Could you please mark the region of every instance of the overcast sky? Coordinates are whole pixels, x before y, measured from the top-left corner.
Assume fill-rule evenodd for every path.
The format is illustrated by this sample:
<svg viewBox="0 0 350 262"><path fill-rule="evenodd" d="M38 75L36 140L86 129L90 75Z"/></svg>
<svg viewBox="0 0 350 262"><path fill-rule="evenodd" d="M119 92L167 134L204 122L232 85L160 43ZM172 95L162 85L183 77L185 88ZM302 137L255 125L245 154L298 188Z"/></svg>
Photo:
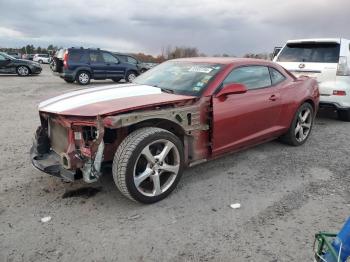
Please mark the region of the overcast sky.
<svg viewBox="0 0 350 262"><path fill-rule="evenodd" d="M45 46L52 44L65 47L73 46L98 47L115 51L128 52L143 52L160 55L162 47L169 46L192 46L209 55L226 53L234 55L241 55L248 52L271 52L274 46L282 45L287 39L318 37L350 37L350 0L187 0L76 0L0 0L0 47L20 47L29 43L36 45Z"/></svg>

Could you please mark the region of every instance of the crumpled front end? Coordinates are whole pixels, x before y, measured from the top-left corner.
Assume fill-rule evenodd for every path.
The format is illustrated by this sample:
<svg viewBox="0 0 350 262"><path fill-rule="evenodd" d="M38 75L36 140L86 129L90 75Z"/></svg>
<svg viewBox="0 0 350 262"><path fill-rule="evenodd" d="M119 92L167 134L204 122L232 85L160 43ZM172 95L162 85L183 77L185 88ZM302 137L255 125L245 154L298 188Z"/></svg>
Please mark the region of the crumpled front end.
<svg viewBox="0 0 350 262"><path fill-rule="evenodd" d="M36 131L32 147L30 151L32 164L38 169L48 174L71 181L82 178L88 183L96 181L100 175L101 165L103 160L104 144L103 140L104 132L102 121L98 116L97 119L89 119L85 121L77 121L66 119L62 116L58 116L41 113L41 124Z"/></svg>

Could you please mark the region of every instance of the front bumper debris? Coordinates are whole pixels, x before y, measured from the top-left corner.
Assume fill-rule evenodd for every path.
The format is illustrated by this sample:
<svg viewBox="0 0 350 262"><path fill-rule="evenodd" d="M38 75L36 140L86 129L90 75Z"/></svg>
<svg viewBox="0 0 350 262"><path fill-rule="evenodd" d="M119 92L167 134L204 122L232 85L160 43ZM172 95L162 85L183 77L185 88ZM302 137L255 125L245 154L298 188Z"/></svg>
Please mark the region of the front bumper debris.
<svg viewBox="0 0 350 262"><path fill-rule="evenodd" d="M53 176L57 177L62 178L69 181L75 181L76 179L76 175L77 175L75 171L68 170L62 167L60 160L61 159L59 155L53 151L47 152L49 153L40 154L36 151L37 146L34 141L34 143L32 147L31 146L30 155L31 161L34 167L41 171Z"/></svg>

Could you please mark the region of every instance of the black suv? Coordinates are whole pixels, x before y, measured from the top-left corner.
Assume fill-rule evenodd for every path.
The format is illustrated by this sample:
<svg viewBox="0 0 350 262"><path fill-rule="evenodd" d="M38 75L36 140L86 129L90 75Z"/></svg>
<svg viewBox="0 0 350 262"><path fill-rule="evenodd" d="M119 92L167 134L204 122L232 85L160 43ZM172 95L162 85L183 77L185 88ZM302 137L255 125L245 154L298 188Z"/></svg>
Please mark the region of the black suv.
<svg viewBox="0 0 350 262"><path fill-rule="evenodd" d="M136 65L140 73L143 73L150 69L150 66L147 64L142 62L135 57L131 55L127 54L119 53L114 52L113 54L115 54L118 58L120 60L124 62L129 63Z"/></svg>
<svg viewBox="0 0 350 262"><path fill-rule="evenodd" d="M76 81L81 85L85 85L89 84L91 79L102 80L107 79L111 79L116 82L118 82L122 79L124 79L128 82L132 82L135 77L139 75L139 70L136 65L124 62L116 57L113 53L104 50L96 49L72 48L62 49L57 51L50 65L51 69L68 83L72 83Z"/></svg>

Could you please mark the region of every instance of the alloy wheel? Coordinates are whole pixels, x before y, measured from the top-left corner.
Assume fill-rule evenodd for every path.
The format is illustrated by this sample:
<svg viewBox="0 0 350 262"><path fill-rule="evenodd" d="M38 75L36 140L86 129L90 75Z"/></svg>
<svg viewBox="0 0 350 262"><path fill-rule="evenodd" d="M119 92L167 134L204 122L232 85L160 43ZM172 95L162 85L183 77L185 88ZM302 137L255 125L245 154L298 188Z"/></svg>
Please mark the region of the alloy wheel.
<svg viewBox="0 0 350 262"><path fill-rule="evenodd" d="M179 151L175 145L170 141L165 139L161 139L152 142L145 146L139 155L135 164L133 177L135 186L140 193L146 196L151 197L157 196L167 191L175 181L180 169L180 156Z"/></svg>
<svg viewBox="0 0 350 262"><path fill-rule="evenodd" d="M133 82L133 81L136 77L137 76L133 73L132 73L128 75L128 82Z"/></svg>
<svg viewBox="0 0 350 262"><path fill-rule="evenodd" d="M84 84L88 83L89 79L89 75L87 73L83 72L84 73L80 73L79 76L79 82L83 84Z"/></svg>
<svg viewBox="0 0 350 262"><path fill-rule="evenodd" d="M298 116L295 129L295 136L297 141L299 142L303 142L308 136L310 132L312 124L312 117L311 110L308 108L304 108L298 115Z"/></svg>
<svg viewBox="0 0 350 262"><path fill-rule="evenodd" d="M29 70L28 68L24 66L20 66L18 69L18 73L22 76L26 76L29 75Z"/></svg>

